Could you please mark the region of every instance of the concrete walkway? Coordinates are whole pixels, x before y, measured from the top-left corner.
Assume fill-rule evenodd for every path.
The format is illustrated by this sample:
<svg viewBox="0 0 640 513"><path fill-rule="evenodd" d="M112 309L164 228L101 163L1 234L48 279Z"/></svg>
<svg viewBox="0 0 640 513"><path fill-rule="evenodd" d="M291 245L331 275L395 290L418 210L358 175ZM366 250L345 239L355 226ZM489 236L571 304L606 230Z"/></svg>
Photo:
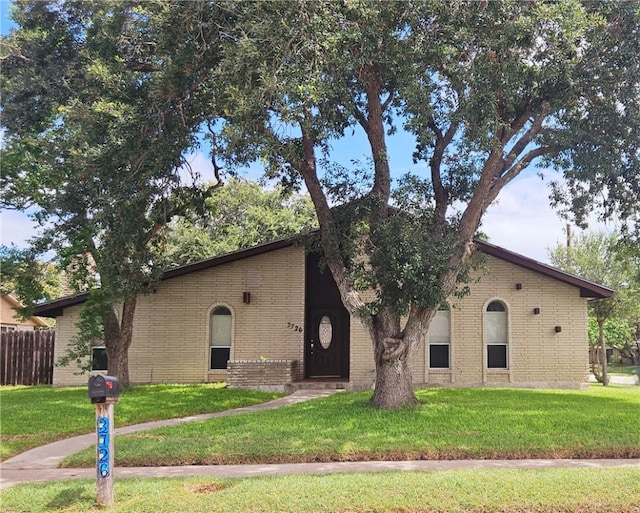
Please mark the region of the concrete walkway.
<svg viewBox="0 0 640 513"><path fill-rule="evenodd" d="M416 471L445 470L464 468L520 468L630 466L640 468L640 459L602 460L492 460L398 461L342 462L285 464L146 467L115 467L114 474L115 478L132 477L176 477L199 476L226 477L247 477L304 473L320 474L342 472ZM27 451L5 461L0 466L0 490L25 482L38 482L79 478L96 478L96 468L78 469L61 469L57 466L64 457L96 444L96 432L55 442ZM277 408L333 394L336 390L300 390L286 397L257 405L214 413L152 422L116 428L113 435L120 435L162 427L172 426L187 422Z"/></svg>

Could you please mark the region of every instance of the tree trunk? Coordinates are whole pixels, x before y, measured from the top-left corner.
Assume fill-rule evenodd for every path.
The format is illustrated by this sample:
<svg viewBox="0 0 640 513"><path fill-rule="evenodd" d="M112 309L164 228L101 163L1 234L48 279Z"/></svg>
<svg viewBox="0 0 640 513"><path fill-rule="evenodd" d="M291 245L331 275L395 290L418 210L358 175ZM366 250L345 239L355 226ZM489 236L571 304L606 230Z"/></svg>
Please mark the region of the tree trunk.
<svg viewBox="0 0 640 513"><path fill-rule="evenodd" d="M602 376L600 362L600 350L598 345L593 348L594 352L593 358L591 361L591 370L597 382L602 383Z"/></svg>
<svg viewBox="0 0 640 513"><path fill-rule="evenodd" d="M374 393L371 399L371 403L380 409L392 409L415 406L419 403L414 392L411 366L416 349L423 343L427 335L429 323L435 314L435 309L429 310L413 307L403 331L400 330L401 321L400 316L385 309L379 315L375 316L369 332L374 344L374 355L376 370Z"/></svg>
<svg viewBox="0 0 640 513"><path fill-rule="evenodd" d="M120 390L123 391L130 388L130 381L128 363L128 351L132 341L134 315L137 301L137 297L133 296L125 298L122 309L122 319L119 321L115 308L112 307L104 329L105 335L105 344L108 360L108 374L117 378L119 383Z"/></svg>
<svg viewBox="0 0 640 513"><path fill-rule="evenodd" d="M376 376L374 393L371 399L371 403L377 407L383 409L395 409L403 407L417 405L418 401L414 392L409 353L406 352L401 355L390 360L376 360Z"/></svg>
<svg viewBox="0 0 640 513"><path fill-rule="evenodd" d="M603 386L607 386L609 382L608 378L607 363L606 347L604 333L604 319L597 318L599 334L600 355L602 382Z"/></svg>

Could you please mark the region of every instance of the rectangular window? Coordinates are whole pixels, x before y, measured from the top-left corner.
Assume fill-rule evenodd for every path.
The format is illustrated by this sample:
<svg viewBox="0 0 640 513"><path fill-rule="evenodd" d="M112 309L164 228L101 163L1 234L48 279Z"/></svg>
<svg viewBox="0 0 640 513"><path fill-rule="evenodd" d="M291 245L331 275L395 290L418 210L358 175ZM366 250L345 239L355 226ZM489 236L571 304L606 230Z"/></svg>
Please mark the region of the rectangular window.
<svg viewBox="0 0 640 513"><path fill-rule="evenodd" d="M211 345L218 347L230 346L232 327L232 319L231 315L222 314L224 315L214 314L212 317L212 330Z"/></svg>
<svg viewBox="0 0 640 513"><path fill-rule="evenodd" d="M223 369L227 369L229 358L230 360L230 348L228 347L225 348L221 347L210 347L210 369L214 370Z"/></svg>
<svg viewBox="0 0 640 513"><path fill-rule="evenodd" d="M106 348L102 346L100 347L92 347L92 362L91 371L108 371L108 362Z"/></svg>
<svg viewBox="0 0 640 513"><path fill-rule="evenodd" d="M450 369L449 354L449 344L433 344L429 344L429 367L433 369Z"/></svg>
<svg viewBox="0 0 640 513"><path fill-rule="evenodd" d="M507 369L507 344L487 344L487 364L488 368L499 369Z"/></svg>

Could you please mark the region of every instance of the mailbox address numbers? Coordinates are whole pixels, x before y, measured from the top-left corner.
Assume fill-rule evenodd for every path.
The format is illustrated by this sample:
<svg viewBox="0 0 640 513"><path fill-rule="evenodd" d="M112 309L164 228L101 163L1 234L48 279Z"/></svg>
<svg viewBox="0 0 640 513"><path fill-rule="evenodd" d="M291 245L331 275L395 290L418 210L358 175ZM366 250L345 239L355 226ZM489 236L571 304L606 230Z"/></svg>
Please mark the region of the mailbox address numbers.
<svg viewBox="0 0 640 513"><path fill-rule="evenodd" d="M97 425L98 445L97 450L98 458L97 466L98 478L106 478L110 476L109 440L109 417L99 417L97 420Z"/></svg>

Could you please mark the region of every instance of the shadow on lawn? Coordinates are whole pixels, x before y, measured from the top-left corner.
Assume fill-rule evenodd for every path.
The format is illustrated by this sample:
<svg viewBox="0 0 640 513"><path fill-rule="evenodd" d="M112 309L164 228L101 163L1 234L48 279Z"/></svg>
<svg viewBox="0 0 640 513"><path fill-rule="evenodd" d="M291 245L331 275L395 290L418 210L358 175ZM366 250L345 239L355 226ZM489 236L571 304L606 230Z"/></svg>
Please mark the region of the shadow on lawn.
<svg viewBox="0 0 640 513"><path fill-rule="evenodd" d="M95 500L95 496L88 492L86 486L80 485L70 485L58 493L53 498L47 505L47 507L56 510L64 510L80 503L87 503L91 504Z"/></svg>

